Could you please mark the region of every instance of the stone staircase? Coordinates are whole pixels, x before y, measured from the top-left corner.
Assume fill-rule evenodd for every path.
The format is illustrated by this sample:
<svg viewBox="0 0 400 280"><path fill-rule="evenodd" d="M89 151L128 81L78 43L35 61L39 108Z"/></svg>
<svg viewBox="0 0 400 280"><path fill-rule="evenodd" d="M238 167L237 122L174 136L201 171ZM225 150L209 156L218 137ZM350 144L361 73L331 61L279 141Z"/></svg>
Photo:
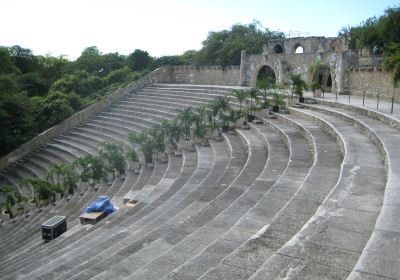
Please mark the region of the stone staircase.
<svg viewBox="0 0 400 280"><path fill-rule="evenodd" d="M0 229L0 279L400 279L400 273L396 266L400 260L399 196L400 168L400 126L384 124L376 115L354 108L325 104L305 104L304 108L288 108L289 114L276 114L277 118L260 118L262 124L250 124L250 130L237 129L235 134L222 134L223 141L210 140L210 147L196 146L196 152L184 151L182 157L170 156L168 163L157 162L154 169L142 168L140 175L129 172L124 180L117 179L111 186L102 185L97 192L90 189L84 193L80 193L5 224ZM55 139L9 168L1 171L0 178L13 183L22 178L41 176L54 164L70 162L79 155L96 153L96 146L103 141L113 139L128 146L127 133L153 126L176 115L177 109L209 103L216 97L228 95L233 88L226 87L161 84L154 84L127 96L94 117ZM77 218L86 204L100 194L107 194L120 209L94 226L81 226ZM40 224L55 214L67 215L69 231L46 245L41 241ZM132 209L122 205L122 199L128 193L140 202Z"/></svg>

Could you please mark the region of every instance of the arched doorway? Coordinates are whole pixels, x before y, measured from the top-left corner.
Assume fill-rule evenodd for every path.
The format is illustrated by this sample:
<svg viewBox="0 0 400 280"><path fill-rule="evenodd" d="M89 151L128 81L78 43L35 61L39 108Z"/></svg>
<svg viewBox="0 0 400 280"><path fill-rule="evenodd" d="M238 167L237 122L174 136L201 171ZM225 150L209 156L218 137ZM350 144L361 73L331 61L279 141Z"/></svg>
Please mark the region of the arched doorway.
<svg viewBox="0 0 400 280"><path fill-rule="evenodd" d="M324 88L326 92L331 92L332 90L332 77L330 69L325 68L319 69L314 73L312 81L317 82L320 86Z"/></svg>
<svg viewBox="0 0 400 280"><path fill-rule="evenodd" d="M276 76L273 70L270 66L266 65L265 65L259 69L257 76L256 81L261 80L269 79L272 84L276 84Z"/></svg>

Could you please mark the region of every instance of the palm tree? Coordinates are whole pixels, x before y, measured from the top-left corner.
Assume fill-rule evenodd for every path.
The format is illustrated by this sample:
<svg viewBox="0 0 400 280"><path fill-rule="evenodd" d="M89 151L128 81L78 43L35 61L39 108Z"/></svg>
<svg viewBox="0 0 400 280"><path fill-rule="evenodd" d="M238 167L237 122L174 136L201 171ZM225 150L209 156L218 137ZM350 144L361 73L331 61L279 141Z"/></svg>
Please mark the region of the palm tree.
<svg viewBox="0 0 400 280"><path fill-rule="evenodd" d="M178 124L177 120L174 117L174 119L167 121L163 121L161 124L161 128L163 131L170 149L171 150L176 150L178 146L178 144L183 134L183 129Z"/></svg>
<svg viewBox="0 0 400 280"><path fill-rule="evenodd" d="M252 89L248 90L248 99L245 101L249 103L249 104L247 116L248 121L252 121L255 117L254 115L255 111L254 102L257 101L258 97L258 92L256 88L250 88Z"/></svg>
<svg viewBox="0 0 400 280"><path fill-rule="evenodd" d="M269 91L275 87L273 80L272 81L271 77L265 77L264 79L260 80L257 81L257 91L261 94L263 98L263 102L261 103L261 107L262 109L266 109L268 107L269 103L267 97L269 95Z"/></svg>
<svg viewBox="0 0 400 280"><path fill-rule="evenodd" d="M203 142L208 132L208 127L206 123L205 122L205 118L207 115L207 107L205 105L198 107L196 110L196 114L194 119L195 127L193 131L193 134L195 138L199 141L199 143Z"/></svg>
<svg viewBox="0 0 400 280"><path fill-rule="evenodd" d="M106 170L110 173L112 173L112 178L114 181L115 177L114 170L117 170L120 174L124 174L125 172L126 162L123 153L123 149L122 144L118 144L114 142L104 142L99 145L99 153L100 157L104 160Z"/></svg>
<svg viewBox="0 0 400 280"><path fill-rule="evenodd" d="M88 154L82 157L78 157L73 163L73 167L77 170L78 176L80 181L85 183L89 181L90 177L90 170L89 165L91 161L92 155Z"/></svg>
<svg viewBox="0 0 400 280"><path fill-rule="evenodd" d="M0 191L4 196L5 201L2 205L6 213L10 215L10 218L14 217L13 216L12 210L15 205L20 204L24 201L25 201L25 197L22 196L19 191L15 190L12 186L8 185L0 185Z"/></svg>
<svg viewBox="0 0 400 280"><path fill-rule="evenodd" d="M185 136L186 139L190 139L190 135L191 125L193 124L194 120L194 116L195 116L192 108L191 107L187 107L187 108L181 110L181 109L176 110L178 111L177 119L184 128L184 132Z"/></svg>
<svg viewBox="0 0 400 280"><path fill-rule="evenodd" d="M219 117L222 122L222 128L225 132L226 131L229 129L229 121L231 120L230 115L231 117L230 111L231 113L230 101L229 97L225 96L223 97L217 97L217 99L219 103L220 108L219 111Z"/></svg>
<svg viewBox="0 0 400 280"><path fill-rule="evenodd" d="M67 194L73 194L75 189L77 189L77 182L79 179L79 177L74 168L70 165L64 165L64 167L62 169L63 181L63 185L64 193Z"/></svg>
<svg viewBox="0 0 400 280"><path fill-rule="evenodd" d="M94 183L100 183L101 179L105 180L107 179L107 175L103 160L99 157L90 156L89 158L88 156L89 166L88 164L90 177L92 179Z"/></svg>
<svg viewBox="0 0 400 280"><path fill-rule="evenodd" d="M152 128L148 130L148 132L150 136L151 137L155 147L155 151L158 159L160 159L160 156L164 153L165 153L166 146L165 143L166 134L164 130L163 129L162 130L160 125L157 126Z"/></svg>
<svg viewBox="0 0 400 280"><path fill-rule="evenodd" d="M303 98L303 90L307 89L307 85L305 81L302 79L301 74L291 74L290 77L291 81L292 81L294 93L301 98ZM303 101L304 103L304 100Z"/></svg>
<svg viewBox="0 0 400 280"><path fill-rule="evenodd" d="M54 165L53 165L49 171L46 176L47 181L48 180L53 177L56 176L56 184L60 189L61 185L61 178L63 174L63 170L65 166L65 164L58 164Z"/></svg>
<svg viewBox="0 0 400 280"><path fill-rule="evenodd" d="M232 93L233 96L238 100L239 104L239 111L241 115L242 113L242 105L245 101L248 95L248 91L244 90L233 90Z"/></svg>
<svg viewBox="0 0 400 280"><path fill-rule="evenodd" d="M34 201L40 200L45 201L52 200L50 201L55 201L57 192L61 193L62 189L57 186L58 185L52 184L46 180L38 177L34 177L34 178L25 179L21 181L21 185L28 185L28 184L32 186L34 191Z"/></svg>

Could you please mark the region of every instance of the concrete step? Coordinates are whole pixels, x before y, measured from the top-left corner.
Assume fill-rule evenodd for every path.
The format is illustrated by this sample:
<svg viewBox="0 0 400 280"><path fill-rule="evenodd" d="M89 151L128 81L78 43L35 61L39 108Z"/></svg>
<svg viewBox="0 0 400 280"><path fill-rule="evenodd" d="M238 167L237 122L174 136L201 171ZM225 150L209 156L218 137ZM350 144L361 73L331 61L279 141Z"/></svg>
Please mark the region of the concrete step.
<svg viewBox="0 0 400 280"><path fill-rule="evenodd" d="M372 275L381 275L380 277L376 276L377 279L400 278L397 267L389 267L385 265L394 262L400 258L398 252L399 245L396 241L399 235L398 230L398 222L392 217L397 217L399 211L398 188L397 171L400 170L400 158L397 139L400 134L399 130L387 124L380 119L366 115L364 111L359 112L342 108L333 108L329 107L313 106L312 109L320 111L324 113L336 116L355 126L361 127L377 144L386 158L387 170L387 178L384 196L383 204L371 236L368 242L350 275L348 279L362 279Z"/></svg>
<svg viewBox="0 0 400 280"><path fill-rule="evenodd" d="M142 238L145 233L151 228L154 235L156 232L165 233L165 231L161 230L155 230L156 227L164 228L162 225L161 221L167 218L167 221L171 217L181 212L185 207L189 206L191 202L194 199L198 198L198 195L195 195L195 193L189 193L189 198L188 196L184 197L184 200L178 203L176 208L172 208L166 212L162 212L153 217L154 221L150 223L150 220L138 228L135 226L134 221L140 222L142 220L137 220L141 216L136 216L130 217L131 222L127 221L125 222L132 226L132 230L136 228L135 234L130 238ZM127 245L120 247L124 244L115 244L112 246L114 254L120 250L124 249L125 251ZM203 194L206 190L204 188L200 188L197 190L202 192ZM141 217L144 218L150 219L150 215L148 214ZM204 181L204 186L211 187L208 185L208 181ZM83 268L76 268L75 273L80 271ZM66 274L65 279L71 276L73 272L70 274ZM218 173L212 176L220 176L220 170ZM115 255L114 258L118 256L119 255ZM146 228L150 228L147 231ZM146 225L147 227L143 226ZM129 238L127 241L128 242ZM96 263L92 264L93 265Z"/></svg>
<svg viewBox="0 0 400 280"><path fill-rule="evenodd" d="M342 120L320 113L305 113L297 109L291 109L290 111L301 117L313 120L317 123L322 120L334 128L343 140L345 148L345 156L341 171L340 179L329 195L323 202L313 217L308 221L306 226L270 258L257 272L251 279L261 279L278 277L294 271L296 277L302 277L317 278L323 275L327 279L344 279L353 268L363 249L370 235L380 208L379 197L382 197L384 182L384 167L378 148L362 132L346 124ZM368 198L368 203L362 199L365 194Z"/></svg>

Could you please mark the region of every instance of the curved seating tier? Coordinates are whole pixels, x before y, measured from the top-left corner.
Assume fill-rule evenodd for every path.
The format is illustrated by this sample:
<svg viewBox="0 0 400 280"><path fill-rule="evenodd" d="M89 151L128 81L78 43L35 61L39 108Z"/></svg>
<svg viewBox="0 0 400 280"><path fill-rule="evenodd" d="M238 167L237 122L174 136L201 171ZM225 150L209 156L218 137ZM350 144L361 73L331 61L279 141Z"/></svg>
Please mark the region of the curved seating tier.
<svg viewBox="0 0 400 280"><path fill-rule="evenodd" d="M400 176L399 126L380 122L381 117L346 106L337 107L333 104L305 105L305 109L288 108L289 114L276 114L276 118L259 117L263 124L249 123L250 130L236 129L235 133L222 133L223 141L210 140L210 147L196 146L196 152L184 150L182 157L169 156L168 163L157 162L153 169L143 168L138 176L129 170L125 179L116 179L111 186L103 185L96 191L90 189L62 199L55 204L32 212L0 226L0 279L304 279L400 279L396 264L400 258L399 180ZM106 140L113 140L128 145L127 133L139 131L173 118L179 109L207 104L219 96L229 95L234 87L154 84L125 97L96 116L54 140L0 173L0 178L15 184L20 179L44 175L54 164L67 163L84 154L95 154L98 144ZM80 225L77 218L86 204L100 194L108 195L120 209L96 225ZM43 245L39 232L41 223L56 214L67 215L69 230L52 242ZM137 200L138 204L132 208L123 206L123 197Z"/></svg>

